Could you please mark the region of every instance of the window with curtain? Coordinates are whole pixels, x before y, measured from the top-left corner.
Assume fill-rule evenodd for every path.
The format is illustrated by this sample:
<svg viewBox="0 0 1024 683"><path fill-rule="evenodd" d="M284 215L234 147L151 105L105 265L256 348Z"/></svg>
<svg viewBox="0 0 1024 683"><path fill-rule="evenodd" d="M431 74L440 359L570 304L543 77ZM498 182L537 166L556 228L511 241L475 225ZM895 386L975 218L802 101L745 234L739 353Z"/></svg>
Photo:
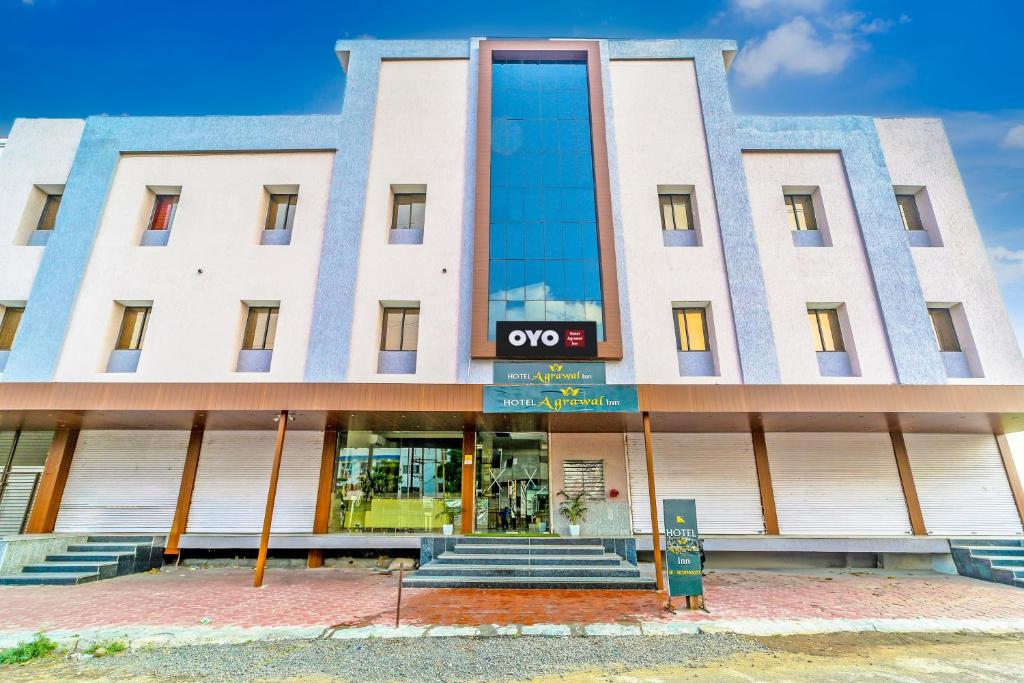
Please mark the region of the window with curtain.
<svg viewBox="0 0 1024 683"><path fill-rule="evenodd" d="M2 318L0 318L0 351L8 351L12 348L24 311L24 307L17 307L9 306L4 308Z"/></svg>
<svg viewBox="0 0 1024 683"><path fill-rule="evenodd" d="M297 194L271 194L268 212L265 227L266 230L292 230L297 203Z"/></svg>
<svg viewBox="0 0 1024 683"><path fill-rule="evenodd" d="M785 194L785 202L790 229L795 231L818 230L812 197L813 196L805 194Z"/></svg>
<svg viewBox="0 0 1024 683"><path fill-rule="evenodd" d="M381 351L416 351L418 342L419 308L409 307L401 308L384 308L383 313L381 344Z"/></svg>
<svg viewBox="0 0 1024 683"><path fill-rule="evenodd" d="M663 230L690 230L694 229L693 220L691 198L690 194L660 194L659 198L662 226Z"/></svg>
<svg viewBox="0 0 1024 683"><path fill-rule="evenodd" d="M115 348L119 350L141 350L151 310L150 306L125 306L123 317Z"/></svg>
<svg viewBox="0 0 1024 683"><path fill-rule="evenodd" d="M909 231L917 231L924 230L915 196L908 194L895 195L899 207L904 228Z"/></svg>
<svg viewBox="0 0 1024 683"><path fill-rule="evenodd" d="M179 195L156 195L148 229L158 231L168 230L171 228L179 199Z"/></svg>
<svg viewBox="0 0 1024 683"><path fill-rule="evenodd" d="M249 306L248 311L242 349L247 350L273 350L279 314L279 307L271 307Z"/></svg>
<svg viewBox="0 0 1024 683"><path fill-rule="evenodd" d="M677 350L685 352L703 352L709 350L709 342L705 307L678 307L673 309L677 341Z"/></svg>
<svg viewBox="0 0 1024 683"><path fill-rule="evenodd" d="M814 345L816 352L841 352L845 350L840 324L838 310L833 308L824 308L820 309L808 308L807 315Z"/></svg>
<svg viewBox="0 0 1024 683"><path fill-rule="evenodd" d="M929 307L929 314L935 336L940 352L961 352L962 350L951 314L951 309L944 307Z"/></svg>
<svg viewBox="0 0 1024 683"><path fill-rule="evenodd" d="M392 229L420 229L424 228L426 193L395 193L393 201Z"/></svg>
<svg viewBox="0 0 1024 683"><path fill-rule="evenodd" d="M54 229L58 212L62 199L62 194L47 194L45 200L44 205L37 225L36 230L45 231L49 231Z"/></svg>

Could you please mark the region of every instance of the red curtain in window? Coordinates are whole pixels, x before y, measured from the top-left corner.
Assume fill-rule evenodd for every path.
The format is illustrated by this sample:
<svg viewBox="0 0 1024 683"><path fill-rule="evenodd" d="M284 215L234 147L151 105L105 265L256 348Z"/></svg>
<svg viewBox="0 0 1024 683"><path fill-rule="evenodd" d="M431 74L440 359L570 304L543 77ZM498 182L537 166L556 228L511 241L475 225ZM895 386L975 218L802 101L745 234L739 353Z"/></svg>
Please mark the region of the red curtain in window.
<svg viewBox="0 0 1024 683"><path fill-rule="evenodd" d="M158 196L156 202L150 227L149 230L166 230L169 228L174 207L176 203L177 197L173 196Z"/></svg>

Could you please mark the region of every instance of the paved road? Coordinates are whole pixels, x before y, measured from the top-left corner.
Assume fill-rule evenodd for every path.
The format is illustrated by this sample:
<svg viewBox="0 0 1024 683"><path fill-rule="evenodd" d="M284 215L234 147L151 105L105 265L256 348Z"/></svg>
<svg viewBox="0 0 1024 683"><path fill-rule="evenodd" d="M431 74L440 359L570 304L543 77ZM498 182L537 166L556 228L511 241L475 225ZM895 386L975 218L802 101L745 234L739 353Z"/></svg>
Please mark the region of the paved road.
<svg viewBox="0 0 1024 683"><path fill-rule="evenodd" d="M1024 679L1024 635L992 636L966 634L908 635L868 633L758 638L727 635L560 638L525 637L473 639L455 638L347 641L327 640L264 642L225 646L192 646L146 649L84 662L55 658L21 667L0 667L0 679L13 683L33 681L129 681L153 683L189 680L216 681L404 681L534 681L538 683L581 683L595 681L625 683L690 680L722 682L745 681L1019 681Z"/></svg>

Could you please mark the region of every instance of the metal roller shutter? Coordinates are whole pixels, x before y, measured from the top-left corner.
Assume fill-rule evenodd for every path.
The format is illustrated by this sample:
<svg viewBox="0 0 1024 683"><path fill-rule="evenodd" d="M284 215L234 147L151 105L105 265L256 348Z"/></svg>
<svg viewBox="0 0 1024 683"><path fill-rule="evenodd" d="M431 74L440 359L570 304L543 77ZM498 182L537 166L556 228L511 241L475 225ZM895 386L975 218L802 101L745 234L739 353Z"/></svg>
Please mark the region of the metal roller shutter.
<svg viewBox="0 0 1024 683"><path fill-rule="evenodd" d="M911 533L908 514L890 437L885 433L766 433L766 445L781 534L823 535L827 536L905 534Z"/></svg>
<svg viewBox="0 0 1024 683"><path fill-rule="evenodd" d="M984 434L907 434L904 438L927 532L940 535L1021 535L1022 529L995 437Z"/></svg>
<svg viewBox="0 0 1024 683"><path fill-rule="evenodd" d="M0 534L16 534L20 533L30 510L54 432L37 432L23 431L19 437L10 477L0 499ZM0 478L13 441L14 432L2 432L0 437Z"/></svg>
<svg viewBox="0 0 1024 683"><path fill-rule="evenodd" d="M189 431L132 430L127 431L89 430L80 433L55 526L55 532L137 532L166 533L171 525L177 501L189 436Z"/></svg>
<svg viewBox="0 0 1024 683"><path fill-rule="evenodd" d="M276 431L207 431L204 437L187 529L188 533L258 533L262 530L276 438ZM271 531L278 533L311 533L316 502L323 437L323 432L289 431L286 435Z"/></svg>
<svg viewBox="0 0 1024 683"><path fill-rule="evenodd" d="M663 521L663 499L668 498L693 498L697 501L698 524L702 533L729 534L764 534L764 524L751 435L742 433L697 434L693 433L654 433L652 441L659 520ZM651 527L644 434L626 434L630 498L634 531L650 533Z"/></svg>

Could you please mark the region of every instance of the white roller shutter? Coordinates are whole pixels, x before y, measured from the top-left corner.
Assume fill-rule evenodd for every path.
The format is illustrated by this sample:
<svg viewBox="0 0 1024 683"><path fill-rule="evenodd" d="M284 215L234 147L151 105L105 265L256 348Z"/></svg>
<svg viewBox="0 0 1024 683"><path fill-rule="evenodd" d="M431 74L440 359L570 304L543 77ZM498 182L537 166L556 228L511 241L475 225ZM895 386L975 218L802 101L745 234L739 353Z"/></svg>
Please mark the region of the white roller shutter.
<svg viewBox="0 0 1024 683"><path fill-rule="evenodd" d="M767 452L781 534L837 536L844 535L886 535L911 533L909 518L890 437L885 433L766 433Z"/></svg>
<svg viewBox="0 0 1024 683"><path fill-rule="evenodd" d="M187 529L188 533L259 533L262 529L276 438L276 431L207 431L204 437ZM278 533L311 533L318 489L320 462L324 436L322 432L290 431L286 435L271 531Z"/></svg>
<svg viewBox="0 0 1024 683"><path fill-rule="evenodd" d="M959 434L908 434L904 437L927 532L939 535L1018 535L1023 532L995 438L991 435Z"/></svg>
<svg viewBox="0 0 1024 683"><path fill-rule="evenodd" d="M32 499L41 473L38 469L34 471L29 468L22 468L14 467L0 498L0 537L9 534L20 534L27 518ZM0 475L4 471L0 467Z"/></svg>
<svg viewBox="0 0 1024 683"><path fill-rule="evenodd" d="M652 439L658 512L663 527L663 500L667 498L692 498L696 500L700 533L726 534L754 534L765 533L751 434L741 433L654 433ZM626 434L630 497L634 531L650 533L651 525L645 448L643 434Z"/></svg>
<svg viewBox="0 0 1024 683"><path fill-rule="evenodd" d="M171 525L177 501L190 431L133 430L128 431L85 430L80 433L55 526L55 532L138 532L167 533Z"/></svg>

